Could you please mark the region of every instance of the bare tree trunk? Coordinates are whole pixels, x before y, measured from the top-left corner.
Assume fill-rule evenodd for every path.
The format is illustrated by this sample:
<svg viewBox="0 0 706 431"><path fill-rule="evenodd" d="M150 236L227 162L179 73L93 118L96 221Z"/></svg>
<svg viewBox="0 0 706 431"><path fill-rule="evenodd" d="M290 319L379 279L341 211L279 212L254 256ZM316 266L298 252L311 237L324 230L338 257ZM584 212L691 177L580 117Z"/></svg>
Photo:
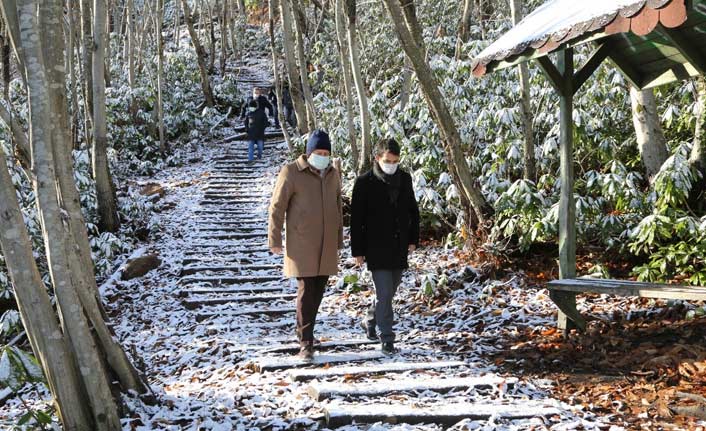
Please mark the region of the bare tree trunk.
<svg viewBox="0 0 706 431"><path fill-rule="evenodd" d="M210 0L206 0L206 4L208 15L206 19L208 26L209 53L209 73L214 73L215 69L216 47L216 42L214 26L213 17L213 9Z"/></svg>
<svg viewBox="0 0 706 431"><path fill-rule="evenodd" d="M220 39L220 62L221 76L224 77L226 73L227 52L228 48L228 43L227 32L228 22L227 17L228 11L227 7L228 3L227 0L223 0L221 8L220 21L220 31L219 35Z"/></svg>
<svg viewBox="0 0 706 431"><path fill-rule="evenodd" d="M282 32L285 62L289 83L290 93L297 120L298 129L303 133L310 132L306 104L304 98L302 83L302 78L295 56L295 43L292 37L294 32L292 24L293 15L289 0L279 0L280 6L280 14L283 30Z"/></svg>
<svg viewBox="0 0 706 431"><path fill-rule="evenodd" d="M86 142L87 148L91 148L91 132L92 110L94 105L93 100L92 64L93 42L92 38L91 11L90 0L80 0L81 23L82 39L82 51L83 77L84 85L83 89L84 97L84 108L85 112L84 119L84 135Z"/></svg>
<svg viewBox="0 0 706 431"><path fill-rule="evenodd" d="M298 0L291 0L291 4L293 13L296 43L296 50L300 72L307 115L308 126L309 130L314 130L317 126L316 112L313 97L312 91L309 80L308 63L304 48L304 35L306 31L304 23L305 16L300 7Z"/></svg>
<svg viewBox="0 0 706 431"><path fill-rule="evenodd" d="M163 104L163 85L164 75L163 71L164 57L164 46L162 34L162 31L164 19L164 0L157 0L156 21L155 25L156 29L158 59L157 66L157 102L158 124L160 146L160 150L164 155L168 150L165 138Z"/></svg>
<svg viewBox="0 0 706 431"><path fill-rule="evenodd" d="M0 104L0 120L5 123L6 127L12 131L13 140L15 155L23 168L27 171L30 167L30 162L31 152L28 139L23 127L19 122L16 117L5 105ZM0 165L0 169L5 168Z"/></svg>
<svg viewBox="0 0 706 431"><path fill-rule="evenodd" d="M30 108L32 147L32 162L35 179L34 184L50 272L62 318L62 326L68 334L77 358L97 429L121 430L117 405L110 392L110 380L100 358L99 352L82 309L75 283L76 272L81 270L72 266L69 257L73 250L69 245L71 237L63 220L55 174L55 164L52 145L52 133L49 129L55 124L56 116L51 113L58 107L52 105L51 88L44 59L37 15L37 3L32 0L20 0L16 14L22 17L21 40L14 46L21 46L22 54L17 55L25 58ZM7 3L2 3L7 17ZM40 20L46 11L40 10ZM58 26L60 21L52 24ZM48 30L42 25L43 31Z"/></svg>
<svg viewBox="0 0 706 431"><path fill-rule="evenodd" d="M520 115L523 127L524 157L524 179L532 181L536 181L535 146L534 140L533 119L531 108L531 103L529 73L527 62L522 62L517 67L520 86ZM515 25L522 19L522 0L512 0L510 5L511 9L512 18Z"/></svg>
<svg viewBox="0 0 706 431"><path fill-rule="evenodd" d="M372 165L372 149L370 115L367 96L367 89L361 71L357 35L357 19L356 0L345 0L346 14L348 18L347 39L350 57L351 69L354 82L358 98L360 119L361 121L361 150L360 159L358 167L358 173L362 173L370 169Z"/></svg>
<svg viewBox="0 0 706 431"><path fill-rule="evenodd" d="M439 127L447 151L450 155L450 167L456 182L459 186L459 190L470 203L481 227L485 227L487 221L492 217L493 211L477 185L477 178L473 175L462 151L462 142L454 120L443 100L438 83L425 59L425 51L420 29L415 13L413 1L407 0L384 0L391 17L399 40L414 69L430 109Z"/></svg>
<svg viewBox="0 0 706 431"><path fill-rule="evenodd" d="M279 54L275 39L275 32L274 28L275 22L275 13L276 9L275 0L268 0L269 24L268 28L270 41L273 68L273 72L277 102L277 113L282 132L288 147L290 153L294 153L294 146L286 126L287 122L284 116L284 108L282 98L282 89L281 80L279 74Z"/></svg>
<svg viewBox="0 0 706 431"><path fill-rule="evenodd" d="M94 47L92 68L93 80L93 134L92 167L93 175L96 185L99 225L100 231L116 232L120 225L117 208L117 202L107 155L107 128L104 71L105 61L105 39L104 34L106 26L106 13L105 0L93 0Z"/></svg>
<svg viewBox="0 0 706 431"><path fill-rule="evenodd" d="M455 52L455 59L460 61L463 45L468 41L470 34L470 27L473 10L473 0L463 0L463 9L459 23L457 42ZM511 0L511 5L515 0Z"/></svg>
<svg viewBox="0 0 706 431"><path fill-rule="evenodd" d="M35 355L43 369L50 390L56 402L58 415L65 430L90 430L92 426L91 412L83 401L85 396L75 359L65 335L61 331L49 297L46 291L34 258L31 244L18 203L14 186L5 166L5 155L0 145L0 244L14 288L15 296L24 327Z"/></svg>
<svg viewBox="0 0 706 431"><path fill-rule="evenodd" d="M71 147L76 150L79 149L79 113L78 90L79 86L77 83L77 79L74 61L76 34L74 30L75 26L75 9L72 2L67 3L68 11L67 10L68 19L68 33L67 38L68 42L66 58L67 67L69 72L71 97Z"/></svg>
<svg viewBox="0 0 706 431"><path fill-rule="evenodd" d="M412 67L409 61L408 57L405 57L403 68L401 73L402 77L402 84L400 94L400 109L404 111L409 101L409 97L411 92L412 86Z"/></svg>
<svg viewBox="0 0 706 431"><path fill-rule="evenodd" d="M190 9L187 0L181 0L181 3L184 15L184 19L195 50L200 71L202 88L205 98L205 102L208 107L212 107L215 105L211 88L206 61L206 54L200 42L197 34L194 28Z"/></svg>
<svg viewBox="0 0 706 431"><path fill-rule="evenodd" d="M350 53L347 39L346 16L344 9L344 0L335 0L335 21L340 60L342 69L344 93L346 108L346 117L353 164L356 170L360 164L360 157L354 121L353 83L352 70L350 62Z"/></svg>
<svg viewBox="0 0 706 431"><path fill-rule="evenodd" d="M632 112L633 122L636 133L638 146L647 176L651 182L659 171L662 165L669 156L664 135L662 129L656 103L652 89L640 90L630 86L630 92L632 107Z"/></svg>
<svg viewBox="0 0 706 431"><path fill-rule="evenodd" d="M173 6L174 22L174 34L173 38L175 46L175 51L178 52L180 45L181 30L180 19L180 12L181 10L179 1L175 1ZM132 0L127 0L130 1Z"/></svg>
<svg viewBox="0 0 706 431"><path fill-rule="evenodd" d="M109 0L104 0L106 3L106 12L105 23L106 23L103 34L104 42L104 55L103 53L104 61L104 65L103 67L105 83L105 87L111 87L110 59L111 58L110 31L112 18L110 13Z"/></svg>

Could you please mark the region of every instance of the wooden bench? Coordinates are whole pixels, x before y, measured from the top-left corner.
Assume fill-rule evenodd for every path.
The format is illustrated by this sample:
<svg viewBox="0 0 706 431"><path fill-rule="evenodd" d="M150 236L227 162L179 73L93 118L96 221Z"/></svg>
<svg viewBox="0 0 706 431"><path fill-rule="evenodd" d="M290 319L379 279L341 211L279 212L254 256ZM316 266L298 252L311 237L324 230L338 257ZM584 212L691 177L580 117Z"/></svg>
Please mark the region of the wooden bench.
<svg viewBox="0 0 706 431"><path fill-rule="evenodd" d="M586 326L586 321L577 310L575 297L579 293L591 293L624 296L634 296L646 298L696 300L706 300L706 287L673 285L607 279L585 278L576 278L574 279L562 279L549 282L547 286L550 292L550 297L559 309L558 325L559 329L568 330L573 326L583 331Z"/></svg>

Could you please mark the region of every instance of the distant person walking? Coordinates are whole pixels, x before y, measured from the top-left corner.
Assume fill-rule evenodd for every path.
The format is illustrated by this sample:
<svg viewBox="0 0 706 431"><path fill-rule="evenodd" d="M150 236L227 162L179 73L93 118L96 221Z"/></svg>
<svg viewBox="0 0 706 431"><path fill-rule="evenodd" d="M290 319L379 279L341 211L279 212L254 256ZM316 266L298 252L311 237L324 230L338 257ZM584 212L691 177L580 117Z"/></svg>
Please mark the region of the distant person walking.
<svg viewBox="0 0 706 431"><path fill-rule="evenodd" d="M247 109L252 101L256 101L261 109L265 112L266 110L268 117L273 117L274 113L274 109L272 105L266 96L262 92L260 88L256 87L253 90L251 99L244 104L245 108L241 114L241 118L244 119L247 114Z"/></svg>
<svg viewBox="0 0 706 431"><path fill-rule="evenodd" d="M400 156L400 147L394 139L385 139L377 143L375 161L372 169L358 178L355 183L352 198L351 221L351 241L352 255L361 267L365 261L372 275L376 293L376 297L361 325L370 340L378 339L376 328L380 329L379 339L382 344L382 353L391 354L397 352L394 346L395 336L393 328L394 316L392 302L397 289L401 282L403 271L408 268L408 253L418 248L420 216L410 174L399 168Z"/></svg>
<svg viewBox="0 0 706 431"><path fill-rule="evenodd" d="M293 106L293 103L289 87L285 85L282 91L282 98L283 112L285 120L291 127L295 128L297 125L297 120Z"/></svg>
<svg viewBox="0 0 706 431"><path fill-rule="evenodd" d="M274 127L279 129L280 125L278 113L278 102L275 90L271 87L270 89L267 97L273 109L274 125Z"/></svg>
<svg viewBox="0 0 706 431"><path fill-rule="evenodd" d="M269 209L269 224L268 235L270 250L275 254L284 254L284 273L286 277L296 277L298 286L296 313L296 330L300 345L299 356L307 361L314 358L314 328L317 314L330 275L338 273L338 250L343 247L343 228L340 172L330 164L331 144L327 133L317 129L310 135L306 148L306 153L281 169L273 193ZM286 221L286 245L283 250L282 231Z"/></svg>
<svg viewBox="0 0 706 431"><path fill-rule="evenodd" d="M253 161L255 148L257 147L257 158L261 160L264 149L265 131L268 124L267 116L256 100L252 100L248 106L244 123L249 143L248 154L249 163Z"/></svg>

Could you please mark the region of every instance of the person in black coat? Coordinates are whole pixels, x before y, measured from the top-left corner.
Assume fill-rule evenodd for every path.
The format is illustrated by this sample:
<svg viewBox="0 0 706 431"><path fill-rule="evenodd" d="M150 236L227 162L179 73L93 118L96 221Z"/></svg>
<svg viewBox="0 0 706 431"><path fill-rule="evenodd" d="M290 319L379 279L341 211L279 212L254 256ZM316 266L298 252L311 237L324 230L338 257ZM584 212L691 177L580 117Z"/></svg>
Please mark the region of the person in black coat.
<svg viewBox="0 0 706 431"><path fill-rule="evenodd" d="M254 158L254 150L257 145L258 153L257 158L261 159L264 148L265 132L266 128L269 124L267 117L264 111L260 106L257 101L254 100L249 103L244 123L249 143L248 158L251 163Z"/></svg>
<svg viewBox="0 0 706 431"><path fill-rule="evenodd" d="M372 273L376 291L376 298L368 311L367 317L361 324L369 339L377 339L376 327L380 329L380 339L384 353L391 354L395 352L394 341L392 299L401 281L403 271L408 268L408 253L415 250L419 244L419 231L420 217L413 187L411 175L399 168L400 154L399 144L394 139L384 139L376 146L376 155L372 170L358 177L353 188L350 229L352 254L361 266L365 262Z"/></svg>
<svg viewBox="0 0 706 431"><path fill-rule="evenodd" d="M274 89L275 88L270 88L267 98L273 109L273 113L274 125L275 128L280 128L280 126L278 114L278 103L276 93Z"/></svg>
<svg viewBox="0 0 706 431"><path fill-rule="evenodd" d="M260 89L256 87L253 90L253 94L251 99L245 103L245 109L243 109L241 116L243 119L247 116L248 110L247 108L249 107L251 102L253 101L257 102L259 106L265 113L266 110L270 117L274 117L274 109L272 105L266 96L261 93Z"/></svg>

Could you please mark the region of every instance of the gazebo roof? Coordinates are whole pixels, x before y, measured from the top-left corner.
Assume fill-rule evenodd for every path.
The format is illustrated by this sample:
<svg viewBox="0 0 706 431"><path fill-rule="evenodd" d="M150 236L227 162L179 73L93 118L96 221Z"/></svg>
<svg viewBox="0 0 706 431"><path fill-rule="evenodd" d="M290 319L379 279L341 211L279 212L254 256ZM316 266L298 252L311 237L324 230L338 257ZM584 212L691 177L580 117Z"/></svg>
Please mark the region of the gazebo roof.
<svg viewBox="0 0 706 431"><path fill-rule="evenodd" d="M706 74L706 55L700 46L706 46L706 0L550 0L529 15L494 43L480 53L473 61L472 67L474 75L478 76L528 60L543 57L554 51L592 41L605 48L605 54L626 76L636 87L647 88L701 74Z"/></svg>

